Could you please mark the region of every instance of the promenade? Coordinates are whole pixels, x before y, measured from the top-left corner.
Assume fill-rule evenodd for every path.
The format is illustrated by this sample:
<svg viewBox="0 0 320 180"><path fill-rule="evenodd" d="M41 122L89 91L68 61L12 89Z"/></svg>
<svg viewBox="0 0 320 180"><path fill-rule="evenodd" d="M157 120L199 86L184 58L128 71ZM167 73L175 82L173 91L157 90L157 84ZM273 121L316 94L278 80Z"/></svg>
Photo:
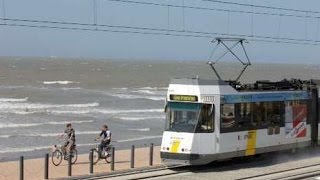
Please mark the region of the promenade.
<svg viewBox="0 0 320 180"><path fill-rule="evenodd" d="M45 157L41 158L35 159L30 159L24 160L24 180L31 180L44 179L44 171ZM10 162L4 162L0 163L0 180L10 180L19 179L19 161L12 161ZM89 151L88 154L82 154L78 156L78 160L76 164L72 165L72 176L86 175L90 174L89 167L90 167L89 158ZM115 171L130 169L130 160L131 150L130 149L126 150L115 150ZM60 166L54 166L51 161L51 155L49 158L49 179L62 178L68 176L68 166L67 161L63 161ZM149 167L149 146L144 148L135 148L135 161L134 168ZM94 167L94 173L102 173L111 172L110 164L106 164L105 160L100 160ZM154 147L153 160L153 165L155 166L161 164L160 155L160 146Z"/></svg>

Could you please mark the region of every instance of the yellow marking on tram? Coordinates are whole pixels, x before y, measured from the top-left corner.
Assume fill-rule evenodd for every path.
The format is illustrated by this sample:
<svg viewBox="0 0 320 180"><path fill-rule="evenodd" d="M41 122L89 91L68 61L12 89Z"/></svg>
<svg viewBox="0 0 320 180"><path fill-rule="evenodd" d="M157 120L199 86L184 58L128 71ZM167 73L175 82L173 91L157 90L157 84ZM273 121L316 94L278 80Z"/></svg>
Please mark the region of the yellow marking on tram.
<svg viewBox="0 0 320 180"><path fill-rule="evenodd" d="M170 147L171 151L169 152L176 153L177 153L179 149L180 143L182 141L178 140L173 140L171 144L171 149Z"/></svg>
<svg viewBox="0 0 320 180"><path fill-rule="evenodd" d="M253 155L256 153L256 148L257 134L257 130L251 130L248 132L247 143L247 148L245 154L246 156Z"/></svg>

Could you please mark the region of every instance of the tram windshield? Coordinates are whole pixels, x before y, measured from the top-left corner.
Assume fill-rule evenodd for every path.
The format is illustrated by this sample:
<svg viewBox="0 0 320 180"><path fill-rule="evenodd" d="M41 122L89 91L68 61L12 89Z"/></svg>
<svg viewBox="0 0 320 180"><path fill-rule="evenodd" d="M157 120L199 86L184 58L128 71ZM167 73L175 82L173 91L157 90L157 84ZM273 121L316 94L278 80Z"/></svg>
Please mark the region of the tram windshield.
<svg viewBox="0 0 320 180"><path fill-rule="evenodd" d="M186 132L194 133L198 133L213 132L214 127L214 123L213 119L214 115L213 106L212 104L187 103L181 102L169 102L167 107L166 114L167 112L166 129L167 131Z"/></svg>

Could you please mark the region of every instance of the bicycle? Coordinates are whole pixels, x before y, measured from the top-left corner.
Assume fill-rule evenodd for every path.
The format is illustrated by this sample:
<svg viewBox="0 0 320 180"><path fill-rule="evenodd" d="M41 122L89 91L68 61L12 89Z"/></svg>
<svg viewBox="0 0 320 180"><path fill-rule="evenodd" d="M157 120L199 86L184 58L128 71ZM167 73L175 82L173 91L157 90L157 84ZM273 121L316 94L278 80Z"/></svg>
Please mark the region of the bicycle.
<svg viewBox="0 0 320 180"><path fill-rule="evenodd" d="M107 145L101 150L103 151L100 151L99 144L94 148L90 150L93 151L93 163L94 165L98 163L101 159L105 159L106 163L110 163L111 161L111 150L112 145ZM89 158L89 162L91 158L91 153L90 151Z"/></svg>
<svg viewBox="0 0 320 180"><path fill-rule="evenodd" d="M76 150L76 145L72 145L74 146L71 149L71 153L70 151L69 157L67 157L67 153L64 146L63 148L62 145L56 146L58 145L53 145L51 154L52 162L55 166L59 166L64 158L64 160L68 160L68 158L71 158L71 163L74 164L76 163L78 157L77 148Z"/></svg>

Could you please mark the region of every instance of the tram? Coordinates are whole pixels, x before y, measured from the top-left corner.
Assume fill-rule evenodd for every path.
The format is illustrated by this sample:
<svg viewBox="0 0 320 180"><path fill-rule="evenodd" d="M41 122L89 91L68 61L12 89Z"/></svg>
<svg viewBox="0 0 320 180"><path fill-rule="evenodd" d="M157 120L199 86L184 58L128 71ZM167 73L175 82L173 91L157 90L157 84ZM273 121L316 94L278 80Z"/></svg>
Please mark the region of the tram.
<svg viewBox="0 0 320 180"><path fill-rule="evenodd" d="M214 161L232 158L285 150L292 150L305 147L316 146L320 143L319 118L319 99L320 81L312 80L305 81L294 79L275 82L265 81L258 81L252 84L242 84L219 80L207 80L196 78L192 79L173 79L168 88L165 107L166 117L165 129L162 140L160 153L163 162L169 164L198 165L207 164Z"/></svg>

